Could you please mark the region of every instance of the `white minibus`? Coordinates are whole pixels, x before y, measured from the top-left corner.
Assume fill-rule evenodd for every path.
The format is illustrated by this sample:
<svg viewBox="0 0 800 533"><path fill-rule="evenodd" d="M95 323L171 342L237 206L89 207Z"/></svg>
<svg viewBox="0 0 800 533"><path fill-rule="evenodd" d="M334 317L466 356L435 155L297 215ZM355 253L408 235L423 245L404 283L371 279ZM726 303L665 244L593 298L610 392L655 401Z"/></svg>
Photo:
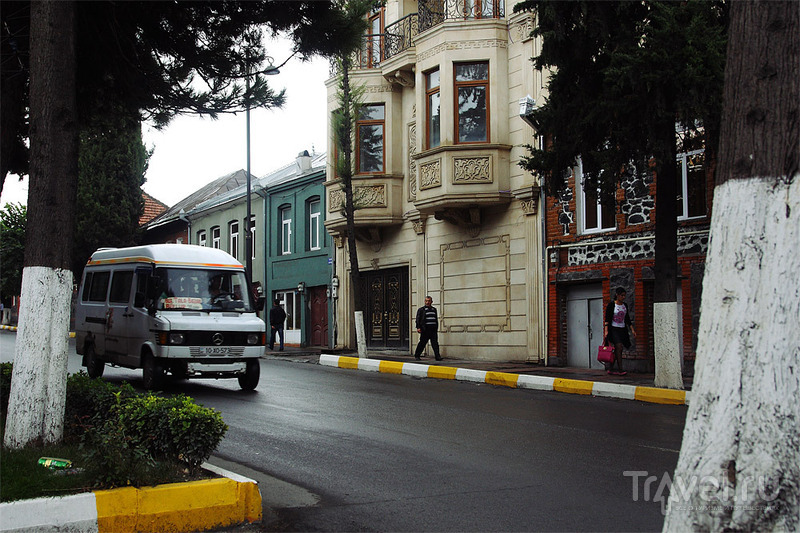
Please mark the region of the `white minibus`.
<svg viewBox="0 0 800 533"><path fill-rule="evenodd" d="M253 390L257 386L260 374L259 358L265 354L265 323L255 314L263 308L263 298L257 298L249 288L243 265L227 253L219 249L179 244L156 244L136 247L98 250L90 258L85 268L77 300L75 319L76 347L91 378L102 376L106 364L134 369L142 368L144 388L151 390L160 387L166 372L178 379L195 378L237 378L242 389Z"/></svg>

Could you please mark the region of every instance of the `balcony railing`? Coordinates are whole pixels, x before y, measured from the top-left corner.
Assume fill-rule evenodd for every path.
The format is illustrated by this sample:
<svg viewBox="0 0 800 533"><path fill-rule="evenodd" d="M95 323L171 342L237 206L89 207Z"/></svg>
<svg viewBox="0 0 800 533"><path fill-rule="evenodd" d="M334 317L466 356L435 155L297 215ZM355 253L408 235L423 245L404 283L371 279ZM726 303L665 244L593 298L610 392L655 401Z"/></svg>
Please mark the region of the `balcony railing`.
<svg viewBox="0 0 800 533"><path fill-rule="evenodd" d="M500 18L505 16L504 0L419 0L419 13L410 14L385 27L384 33L365 35L361 48L354 53L351 63L352 67L361 69L380 68L381 62L396 55L413 46L415 37L422 32L448 20L470 20ZM332 66L331 75L336 75L336 68Z"/></svg>
<svg viewBox="0 0 800 533"><path fill-rule="evenodd" d="M419 31L422 32L447 20L466 20L500 18L505 17L504 6L504 0L419 0Z"/></svg>
<svg viewBox="0 0 800 533"><path fill-rule="evenodd" d="M413 39L419 32L419 18L417 13L412 13L385 27L384 50L384 58L388 59L400 53L414 45Z"/></svg>

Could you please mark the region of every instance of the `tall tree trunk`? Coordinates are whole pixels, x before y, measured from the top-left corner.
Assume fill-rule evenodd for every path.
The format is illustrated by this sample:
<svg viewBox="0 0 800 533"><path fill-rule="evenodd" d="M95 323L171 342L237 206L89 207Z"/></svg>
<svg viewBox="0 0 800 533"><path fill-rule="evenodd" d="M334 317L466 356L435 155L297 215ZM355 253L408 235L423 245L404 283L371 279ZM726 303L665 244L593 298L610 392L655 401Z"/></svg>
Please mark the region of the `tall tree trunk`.
<svg viewBox="0 0 800 533"><path fill-rule="evenodd" d="M657 160L655 246L654 275L655 279L654 290L653 329L654 334L655 386L673 389L684 389L680 363L680 351L678 330L677 279L677 259L676 164L676 139L674 118L667 113L667 119L657 125L658 136L662 150L656 156Z"/></svg>
<svg viewBox="0 0 800 533"><path fill-rule="evenodd" d="M725 82L723 120L709 249L703 290L695 382L680 454L663 531L799 531L800 525L800 326L800 172L800 38L800 2L732 2Z"/></svg>
<svg viewBox="0 0 800 533"><path fill-rule="evenodd" d="M30 176L26 248L23 275L20 312L5 438L6 446L17 448L35 441L56 442L62 437L64 412L70 306L73 282L70 266L77 179L79 135L77 119L76 90L75 3L71 1L57 2L33 2L31 6L30 143Z"/></svg>
<svg viewBox="0 0 800 533"><path fill-rule="evenodd" d="M363 306L361 294L361 282L355 233L354 210L354 193L352 181L354 170L352 159L352 148L354 140L353 110L355 102L353 100L349 75L351 58L347 53L342 59L342 98L345 105L344 113L346 121L341 141L346 170L343 173L342 178L344 186L345 200L346 233L350 267L351 288L353 292L354 311L363 311Z"/></svg>

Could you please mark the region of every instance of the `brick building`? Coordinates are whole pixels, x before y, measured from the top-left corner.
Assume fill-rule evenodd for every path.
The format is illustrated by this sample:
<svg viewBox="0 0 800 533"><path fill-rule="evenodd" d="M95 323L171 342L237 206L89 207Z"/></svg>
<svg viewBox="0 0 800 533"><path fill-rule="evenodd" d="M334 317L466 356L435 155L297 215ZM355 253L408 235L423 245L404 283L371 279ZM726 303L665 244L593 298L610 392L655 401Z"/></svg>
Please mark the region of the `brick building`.
<svg viewBox="0 0 800 533"><path fill-rule="evenodd" d="M566 191L558 197L546 197L545 229L547 272L548 344L548 364L581 367L603 368L596 360L597 346L602 342L604 309L616 287L626 288L628 304L637 334L630 351L626 351L623 364L627 370L650 371L654 370L653 318L655 199L655 175L634 176L622 182L616 193L615 206L605 206L594 196L582 190L581 167L578 163L569 179ZM678 272L679 336L684 372L692 372L697 342L700 300L712 205L713 181L702 149L678 154Z"/></svg>

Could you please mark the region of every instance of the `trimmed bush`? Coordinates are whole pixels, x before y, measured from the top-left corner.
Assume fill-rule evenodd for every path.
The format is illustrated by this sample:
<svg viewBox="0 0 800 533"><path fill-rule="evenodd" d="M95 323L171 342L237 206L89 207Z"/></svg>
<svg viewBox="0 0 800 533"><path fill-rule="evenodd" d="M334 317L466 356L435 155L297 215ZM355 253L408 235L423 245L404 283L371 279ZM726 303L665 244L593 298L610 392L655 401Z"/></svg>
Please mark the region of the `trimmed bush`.
<svg viewBox="0 0 800 533"><path fill-rule="evenodd" d="M127 383L117 386L100 379L92 379L84 372L68 376L65 415L65 440L80 440L80 447L84 455L83 463L93 485L106 488L127 485L140 486L150 484L159 477L159 470L171 469L196 474L201 465L218 446L228 429L219 412L196 404L192 398L181 394L173 397L162 397L149 393L138 393ZM7 404L12 367L11 363L0 365L0 400L4 409Z"/></svg>

